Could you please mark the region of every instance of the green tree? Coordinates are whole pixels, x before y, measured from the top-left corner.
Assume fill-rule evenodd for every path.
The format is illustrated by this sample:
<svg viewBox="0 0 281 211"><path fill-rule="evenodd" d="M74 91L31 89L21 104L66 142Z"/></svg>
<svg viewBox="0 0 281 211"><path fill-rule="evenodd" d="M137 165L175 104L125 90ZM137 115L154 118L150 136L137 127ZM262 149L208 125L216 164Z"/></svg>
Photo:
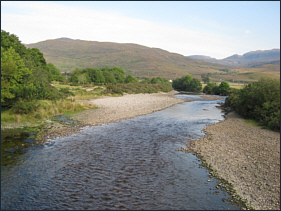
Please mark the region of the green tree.
<svg viewBox="0 0 281 211"><path fill-rule="evenodd" d="M108 71L104 71L102 72L105 79L105 83L107 83L116 84L116 80L112 73Z"/></svg>
<svg viewBox="0 0 281 211"><path fill-rule="evenodd" d="M125 78L125 83L138 83L138 79L137 79L129 74L130 75L126 75L128 76Z"/></svg>
<svg viewBox="0 0 281 211"><path fill-rule="evenodd" d="M124 83L125 79L125 72L122 68L118 67L114 67L110 69L110 71L113 75L116 81L116 83Z"/></svg>
<svg viewBox="0 0 281 211"><path fill-rule="evenodd" d="M33 81L32 72L30 69L26 68L24 63L22 59L18 53L11 47L5 51L3 47L1 47L1 102L5 102L5 98L10 99L16 97L16 93L20 88L21 90L24 86L28 86L32 85Z"/></svg>
<svg viewBox="0 0 281 211"><path fill-rule="evenodd" d="M52 77L48 67L42 53L36 48L28 49L24 46L16 35L12 34L3 30L1 30L1 46L4 50L8 50L11 46L15 51L15 52L19 54L25 65L25 67L33 71L33 75L35 78L35 83L49 83L52 79Z"/></svg>
<svg viewBox="0 0 281 211"><path fill-rule="evenodd" d="M230 86L227 82L224 81L220 83L222 84L219 85L219 90L222 95L226 95L227 90L231 87Z"/></svg>
<svg viewBox="0 0 281 211"><path fill-rule="evenodd" d="M206 84L210 82L210 79L208 75L204 74L202 74L201 77L204 83Z"/></svg>
<svg viewBox="0 0 281 211"><path fill-rule="evenodd" d="M105 78L101 70L98 69L94 71L92 81L96 84L101 84L105 83Z"/></svg>
<svg viewBox="0 0 281 211"><path fill-rule="evenodd" d="M157 78L152 78L151 80L151 84L163 84L164 83L164 79L160 77L155 77Z"/></svg>
<svg viewBox="0 0 281 211"><path fill-rule="evenodd" d="M210 82L204 87L203 92L209 94L216 94L213 92L213 88L215 87L219 87L215 84L217 83L212 82L214 83Z"/></svg>
<svg viewBox="0 0 281 211"><path fill-rule="evenodd" d="M3 30L1 30L1 48L2 46L4 50L8 50L11 47L18 53L23 60L25 60L25 57L27 53L27 49L26 48L21 42L17 36L13 34L10 35L10 33Z"/></svg>
<svg viewBox="0 0 281 211"><path fill-rule="evenodd" d="M201 91L202 87L202 86L199 80L194 78L191 77L193 76L187 75L180 78L175 79L172 83L172 85L175 89L185 91L189 91L193 92L197 91Z"/></svg>
<svg viewBox="0 0 281 211"><path fill-rule="evenodd" d="M47 66L49 68L52 78L52 80L59 81L61 81L62 82L64 78L63 77L60 70L53 65L52 63L48 63Z"/></svg>
<svg viewBox="0 0 281 211"><path fill-rule="evenodd" d="M87 78L87 74L85 73L82 74L78 76L78 81L79 83L84 85L85 84L88 82Z"/></svg>
<svg viewBox="0 0 281 211"><path fill-rule="evenodd" d="M192 92L198 92L202 90L202 85L200 81L197 79L195 78L194 77L190 83L190 89L188 89Z"/></svg>

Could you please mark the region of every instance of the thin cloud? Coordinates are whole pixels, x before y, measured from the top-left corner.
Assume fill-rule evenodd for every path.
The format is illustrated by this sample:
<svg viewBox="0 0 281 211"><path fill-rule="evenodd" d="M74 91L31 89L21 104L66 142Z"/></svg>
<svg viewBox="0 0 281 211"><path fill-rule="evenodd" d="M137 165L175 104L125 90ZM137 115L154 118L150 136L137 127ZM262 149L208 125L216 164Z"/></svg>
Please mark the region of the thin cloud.
<svg viewBox="0 0 281 211"><path fill-rule="evenodd" d="M1 2L1 5L7 7L13 7L24 12L19 14L2 12L1 19L2 29L17 35L23 43L33 43L49 39L55 39L61 37L68 37L74 39L115 42L122 43L135 43L151 47L161 48L169 51L179 53L185 55L193 55L197 54L206 55L210 55L217 58L222 58L235 53L233 44L220 39L213 34L209 34L190 30L166 26L148 21L122 16L117 13L103 12L89 9L65 6L48 2Z"/></svg>

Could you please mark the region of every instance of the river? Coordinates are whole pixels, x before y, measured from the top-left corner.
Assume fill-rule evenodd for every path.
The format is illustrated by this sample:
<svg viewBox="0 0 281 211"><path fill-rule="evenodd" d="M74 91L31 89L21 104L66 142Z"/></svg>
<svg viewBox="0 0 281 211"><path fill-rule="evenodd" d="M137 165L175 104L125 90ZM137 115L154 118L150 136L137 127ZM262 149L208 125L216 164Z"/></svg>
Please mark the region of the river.
<svg viewBox="0 0 281 211"><path fill-rule="evenodd" d="M185 102L154 113L115 123L83 128L82 132L68 137L54 139L52 144L48 145L41 149L31 150L19 158L17 164L10 167L1 172L1 209L71 209L80 210L123 209L138 210L142 209L165 210L178 210L229 209L236 210L240 208L224 200L230 197L225 191L216 188L219 181L214 178L210 178L208 170L200 166L201 162L195 155L176 150L181 147L185 147L187 142L192 139L204 136L202 130L206 125L217 123L224 119L222 111L215 107L219 102L224 102L224 97L220 100L204 100L198 95L180 94L176 96L181 99L192 99L192 102Z"/></svg>

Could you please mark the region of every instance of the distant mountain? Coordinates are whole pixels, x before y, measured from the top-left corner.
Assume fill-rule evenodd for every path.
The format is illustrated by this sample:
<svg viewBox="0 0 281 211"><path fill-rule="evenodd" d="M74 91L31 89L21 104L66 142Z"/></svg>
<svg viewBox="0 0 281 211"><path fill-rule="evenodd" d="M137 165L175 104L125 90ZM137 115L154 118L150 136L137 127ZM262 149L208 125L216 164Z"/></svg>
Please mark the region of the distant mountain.
<svg viewBox="0 0 281 211"><path fill-rule="evenodd" d="M227 66L207 62L202 60L193 59L176 53L171 53L165 50L156 48L152 48L136 44L122 44L110 42L85 41L81 40L75 40L67 38L58 38L60 39L48 40L32 44L25 44L29 48L38 48L44 55L46 61L52 63L63 72L69 72L77 68L83 68L90 67L97 68L107 66L111 67L118 66L124 69L126 72L135 76L148 76L150 77L159 76L172 79L189 74L201 79L201 73L214 72Z"/></svg>
<svg viewBox="0 0 281 211"><path fill-rule="evenodd" d="M208 56L196 55L189 56L189 58L192 58L201 59L208 62L211 62L219 64L226 65L234 67L254 67L261 66L267 64L273 64L281 66L280 65L280 49L273 49L271 50L261 50L253 51L240 55L236 54L226 58L218 60L219 59L212 58Z"/></svg>

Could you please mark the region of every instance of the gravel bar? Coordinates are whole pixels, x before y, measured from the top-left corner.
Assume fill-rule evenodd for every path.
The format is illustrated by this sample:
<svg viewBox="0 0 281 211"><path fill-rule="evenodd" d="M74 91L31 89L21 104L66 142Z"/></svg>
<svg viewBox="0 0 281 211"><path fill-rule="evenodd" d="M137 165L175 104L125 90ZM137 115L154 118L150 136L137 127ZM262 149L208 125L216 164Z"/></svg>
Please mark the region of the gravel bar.
<svg viewBox="0 0 281 211"><path fill-rule="evenodd" d="M280 210L280 133L271 131L267 129L247 123L245 119L241 118L236 113L232 112L226 115L226 120L216 124L207 126L204 130L206 136L198 140L191 141L190 146L191 150L203 157L205 161L212 169L218 173L219 177L223 178L233 185L235 190L242 198L247 200L252 207L259 210Z"/></svg>
<svg viewBox="0 0 281 211"><path fill-rule="evenodd" d="M128 119L147 114L160 110L164 109L171 106L175 104L185 102L181 100L174 97L174 94L179 93L175 91L172 91L168 93L140 94L131 94L125 95L121 97L114 97L100 98L86 101L89 103L96 105L99 109L87 110L75 115L76 119L82 122L86 125L96 125L103 124L120 121L124 119Z"/></svg>

